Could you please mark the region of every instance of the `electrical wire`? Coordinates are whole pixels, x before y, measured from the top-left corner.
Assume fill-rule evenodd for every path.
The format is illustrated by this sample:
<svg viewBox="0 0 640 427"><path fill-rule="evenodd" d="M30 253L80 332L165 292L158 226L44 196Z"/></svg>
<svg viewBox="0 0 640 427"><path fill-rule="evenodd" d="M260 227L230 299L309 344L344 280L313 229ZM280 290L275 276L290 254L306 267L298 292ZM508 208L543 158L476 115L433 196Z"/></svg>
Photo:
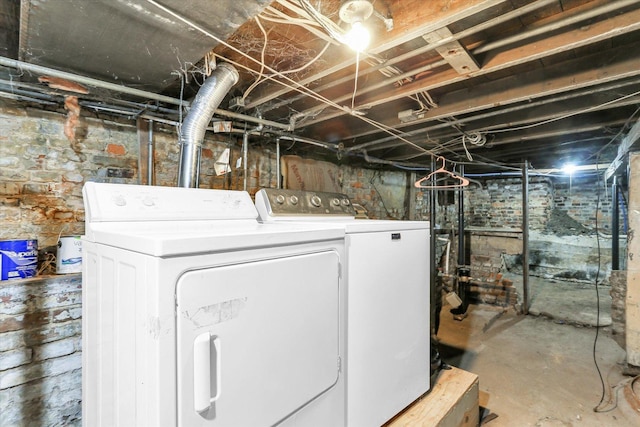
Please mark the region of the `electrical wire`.
<svg viewBox="0 0 640 427"><path fill-rule="evenodd" d="M390 213L385 203L381 193L380 192L376 186L374 182L375 178L376 178L376 174L380 175L380 171L375 171L372 177L369 181L371 185L375 191L378 195L381 203L388 217L396 220L399 218L397 218Z"/></svg>
<svg viewBox="0 0 640 427"><path fill-rule="evenodd" d="M598 285L598 281L600 272L601 256L600 240L598 230L598 211L600 208L600 190L598 187L596 190L597 199L596 197L595 218L595 227L598 258L597 256L598 262L595 280L596 302L597 305L596 310L596 331L593 346L593 359L601 384L601 398L598 404L593 409L594 412L599 412L601 406L605 398L606 389L604 380L598 364L596 355L600 324L600 297ZM598 162L596 162L596 171L598 171Z"/></svg>
<svg viewBox="0 0 640 427"><path fill-rule="evenodd" d="M617 134L613 137L602 147L595 153L588 157L585 161L587 161L594 157L597 157L607 148L625 131L627 127L636 115L640 111L640 107L638 107L627 120L623 126L620 129Z"/></svg>
<svg viewBox="0 0 640 427"><path fill-rule="evenodd" d="M354 82L354 88L351 101L351 110L355 112L355 99L357 91L358 81L359 68L360 56L360 52L358 51L357 50L356 55L355 73Z"/></svg>
<svg viewBox="0 0 640 427"><path fill-rule="evenodd" d="M434 153L398 135L394 129L361 115L355 114L346 107L343 107L297 82L267 65L261 63L257 60L196 24L170 9L154 0L145 0L149 3L194 29L230 49L240 55L261 66L273 73L273 76L266 76L266 79L272 80L290 89L306 95L318 101L340 110L344 111L393 136L403 142L429 154L434 155ZM257 72L247 66L221 56L219 56L228 62L238 67L251 72ZM275 76L282 77L288 84L279 80L273 80Z"/></svg>
<svg viewBox="0 0 640 427"><path fill-rule="evenodd" d="M258 71L258 76L256 80L253 84L249 86L242 96L242 100L244 101L252 90L260 84L261 80L264 75L265 62L265 58L266 50L268 42L268 35L261 22L258 16L254 18L257 25L261 31L263 35L264 39L263 46L261 52L261 68L259 72Z"/></svg>
<svg viewBox="0 0 640 427"><path fill-rule="evenodd" d="M640 95L640 91L636 91L636 92L622 96L622 97L597 105L580 110L576 111L560 116L539 122L521 126L503 129L493 129L489 131L492 133L499 133L529 129L547 124L574 116L586 113L618 102L635 96Z"/></svg>

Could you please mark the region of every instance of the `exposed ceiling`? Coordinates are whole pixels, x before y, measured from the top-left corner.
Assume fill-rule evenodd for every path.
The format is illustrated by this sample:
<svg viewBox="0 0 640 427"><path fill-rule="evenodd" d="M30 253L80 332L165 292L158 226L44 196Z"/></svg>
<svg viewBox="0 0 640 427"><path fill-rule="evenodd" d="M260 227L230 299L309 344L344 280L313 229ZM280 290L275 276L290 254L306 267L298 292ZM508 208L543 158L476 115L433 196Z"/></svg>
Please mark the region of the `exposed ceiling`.
<svg viewBox="0 0 640 427"><path fill-rule="evenodd" d="M261 134L250 140L271 143L277 134L300 137L290 150L308 156L400 167L428 166L433 154L470 163L467 169L483 170L481 164L517 166L527 159L536 168L560 167L563 163L590 164L611 162L623 137L637 120L640 103L640 0L371 0L375 13L364 22L373 34L370 47L360 55L335 39L350 27L339 17L340 0L25 0L0 0L0 18L6 23L0 37L7 41L0 55L26 63L144 91L139 94L84 82L90 93L78 95L84 109L101 114L129 114L177 120L180 99L189 100L216 61L232 62L240 72L241 80L223 101L214 120L234 120L234 127L256 126L247 115L265 121ZM6 63L0 87L3 98L54 106L67 92L38 82L39 73Z"/></svg>

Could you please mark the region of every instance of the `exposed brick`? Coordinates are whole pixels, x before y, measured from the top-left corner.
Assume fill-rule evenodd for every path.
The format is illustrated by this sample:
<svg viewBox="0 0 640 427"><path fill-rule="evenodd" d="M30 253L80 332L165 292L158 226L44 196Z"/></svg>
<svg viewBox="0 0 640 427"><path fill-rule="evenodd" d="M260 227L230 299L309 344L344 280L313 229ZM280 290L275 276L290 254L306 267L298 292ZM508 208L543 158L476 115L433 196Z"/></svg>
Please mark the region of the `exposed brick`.
<svg viewBox="0 0 640 427"><path fill-rule="evenodd" d="M78 336L48 343L35 347L33 351L33 361L40 361L59 357L69 355L81 349L81 338Z"/></svg>
<svg viewBox="0 0 640 427"><path fill-rule="evenodd" d="M21 192L22 185L14 182L4 182L0 181L0 195L5 196L10 196L19 195Z"/></svg>
<svg viewBox="0 0 640 427"><path fill-rule="evenodd" d="M121 156L126 154L126 149L123 145L115 144L107 144L106 149L105 151L110 154Z"/></svg>
<svg viewBox="0 0 640 427"><path fill-rule="evenodd" d="M40 184L30 183L28 184L24 184L22 192L25 194L54 194L58 187L54 184L48 183L50 184Z"/></svg>
<svg viewBox="0 0 640 427"><path fill-rule="evenodd" d="M60 173L56 171L37 170L31 172L31 180L41 182L56 182L60 181L61 177Z"/></svg>
<svg viewBox="0 0 640 427"><path fill-rule="evenodd" d="M46 377L54 376L81 368L81 357L80 352L65 356L46 360L40 363L33 363L25 367L19 367L0 372L0 390L2 390L19 385L24 384L30 381Z"/></svg>
<svg viewBox="0 0 640 427"><path fill-rule="evenodd" d="M20 349L0 352L0 371L4 371L13 368L30 363L32 359L32 350L29 348L22 348Z"/></svg>

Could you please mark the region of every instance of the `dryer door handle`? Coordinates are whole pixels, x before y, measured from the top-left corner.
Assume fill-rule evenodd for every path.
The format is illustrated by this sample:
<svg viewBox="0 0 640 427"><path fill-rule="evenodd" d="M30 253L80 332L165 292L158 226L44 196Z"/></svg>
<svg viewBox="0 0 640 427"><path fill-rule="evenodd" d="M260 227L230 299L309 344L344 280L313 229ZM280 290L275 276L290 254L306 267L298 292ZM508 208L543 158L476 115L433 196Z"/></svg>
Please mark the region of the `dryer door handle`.
<svg viewBox="0 0 640 427"><path fill-rule="evenodd" d="M194 408L196 412L203 412L209 410L212 403L219 399L221 390L221 351L220 338L217 336L211 336L208 331L197 336L194 341L193 377L194 393ZM215 394L212 398L211 393L212 378L215 383ZM212 361L214 362L214 370L212 373ZM212 342L213 344L213 355L212 352Z"/></svg>

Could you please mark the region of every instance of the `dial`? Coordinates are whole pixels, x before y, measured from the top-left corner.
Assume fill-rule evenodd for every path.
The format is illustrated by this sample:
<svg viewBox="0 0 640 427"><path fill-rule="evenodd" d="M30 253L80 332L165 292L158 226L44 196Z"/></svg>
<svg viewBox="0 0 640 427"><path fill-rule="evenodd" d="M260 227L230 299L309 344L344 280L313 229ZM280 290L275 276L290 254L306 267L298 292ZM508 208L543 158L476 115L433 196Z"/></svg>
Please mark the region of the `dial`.
<svg viewBox="0 0 640 427"><path fill-rule="evenodd" d="M345 206L349 206L350 204L350 200L348 198L344 198L343 200L342 198L342 205Z"/></svg>
<svg viewBox="0 0 640 427"><path fill-rule="evenodd" d="M336 206L340 206L340 200L337 198L333 198L331 201L331 203L332 205L338 207Z"/></svg>
<svg viewBox="0 0 640 427"><path fill-rule="evenodd" d="M289 200L292 205L297 205L297 204L299 200L297 196L293 195L292 195Z"/></svg>
<svg viewBox="0 0 640 427"><path fill-rule="evenodd" d="M283 204L285 201L286 200L284 195L281 194L276 196L276 202L279 204Z"/></svg>
<svg viewBox="0 0 640 427"><path fill-rule="evenodd" d="M121 195L116 195L113 200L116 206L126 206L127 203L125 198Z"/></svg>
<svg viewBox="0 0 640 427"><path fill-rule="evenodd" d="M311 204L316 207L320 207L321 205L321 199L319 196L315 195L313 195L310 200Z"/></svg>

